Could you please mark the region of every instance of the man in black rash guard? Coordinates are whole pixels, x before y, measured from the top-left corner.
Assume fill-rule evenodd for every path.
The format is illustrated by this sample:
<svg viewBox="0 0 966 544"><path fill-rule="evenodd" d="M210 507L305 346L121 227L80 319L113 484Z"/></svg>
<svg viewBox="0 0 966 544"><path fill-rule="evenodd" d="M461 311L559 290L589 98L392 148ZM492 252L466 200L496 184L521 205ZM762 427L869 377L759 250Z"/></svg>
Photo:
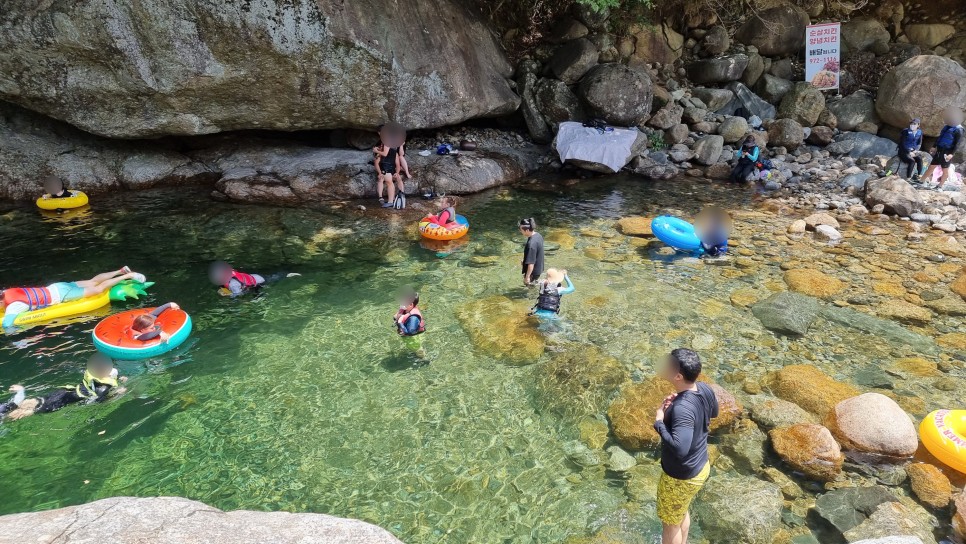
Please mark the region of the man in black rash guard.
<svg viewBox="0 0 966 544"><path fill-rule="evenodd" d="M668 396L657 410L654 427L661 437L661 463L663 471L658 486L657 513L663 524L662 544L686 544L690 525L689 506L708 478L710 469L707 444L710 420L718 415L718 404L713 391L705 384L696 381L701 372L701 362L698 354L691 350L680 348L672 351L664 364L663 375L675 388L676 393Z"/></svg>

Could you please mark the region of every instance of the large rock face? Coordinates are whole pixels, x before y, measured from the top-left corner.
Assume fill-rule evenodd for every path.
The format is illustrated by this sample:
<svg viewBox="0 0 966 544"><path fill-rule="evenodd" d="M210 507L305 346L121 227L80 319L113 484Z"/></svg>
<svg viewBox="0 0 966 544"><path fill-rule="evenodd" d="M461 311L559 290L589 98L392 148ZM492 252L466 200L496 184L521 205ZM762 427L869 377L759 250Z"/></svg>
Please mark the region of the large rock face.
<svg viewBox="0 0 966 544"><path fill-rule="evenodd" d="M916 452L919 443L917 431L910 418L895 401L879 393L867 393L839 402L826 418L826 425L846 449L856 451L899 457L911 456Z"/></svg>
<svg viewBox="0 0 966 544"><path fill-rule="evenodd" d="M921 128L927 136L937 136L944 124L943 119L944 110L951 106L966 110L966 69L954 60L934 55L920 55L907 60L887 73L881 80L876 102L876 110L880 118L893 127L901 128L907 126L912 118L920 118L922 122Z"/></svg>
<svg viewBox="0 0 966 544"><path fill-rule="evenodd" d="M749 57L743 53L695 61L688 64L686 68L688 78L693 82L700 85L716 83L725 83L737 81L741 77L749 62Z"/></svg>
<svg viewBox="0 0 966 544"><path fill-rule="evenodd" d="M765 56L786 56L795 54L803 47L805 38L805 28L810 22L808 14L800 8L787 2L781 5L765 10L754 16L750 17L738 30L735 36L736 40L744 44L756 46L761 54Z"/></svg>
<svg viewBox="0 0 966 544"><path fill-rule="evenodd" d="M635 44L635 49L631 58L632 62L668 64L672 63L681 57L685 40L683 35L666 25L659 26L645 25L633 29L632 32Z"/></svg>
<svg viewBox="0 0 966 544"><path fill-rule="evenodd" d="M646 121L650 114L653 97L652 81L646 71L633 69L621 64L614 63L597 66L588 72L581 82L579 88L579 93L587 106L587 111L591 116L603 118L606 122L621 126L635 126Z"/></svg>
<svg viewBox="0 0 966 544"><path fill-rule="evenodd" d="M322 542L333 544L402 544L387 531L368 523L321 514L302 513L239 511L225 512L199 502L175 497L140 498L119 497L105 499L82 505L39 512L0 516L0 532L5 542L107 542L121 544L147 542L154 544L198 544L220 542L273 542L277 543Z"/></svg>
<svg viewBox="0 0 966 544"><path fill-rule="evenodd" d="M505 80L513 71L490 29L462 3L454 0L418 0L399 10L390 0L291 2L268 0L259 3L173 0L169 2L66 2L42 9L28 3L5 4L0 42L0 98L68 122L94 134L122 138L201 134L244 129L304 130L347 127L370 128L391 119L411 128L445 126L472 118L512 113L520 102Z"/></svg>

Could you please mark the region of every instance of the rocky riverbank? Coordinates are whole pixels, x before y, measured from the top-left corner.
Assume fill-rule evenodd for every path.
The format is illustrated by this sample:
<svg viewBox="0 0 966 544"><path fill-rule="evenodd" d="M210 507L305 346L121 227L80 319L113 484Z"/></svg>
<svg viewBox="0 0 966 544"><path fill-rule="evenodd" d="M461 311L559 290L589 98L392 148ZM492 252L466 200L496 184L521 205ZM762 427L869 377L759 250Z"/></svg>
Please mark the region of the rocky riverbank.
<svg viewBox="0 0 966 544"><path fill-rule="evenodd" d="M0 533L4 542L42 542L50 544L65 544L69 542L103 542L129 544L149 542L153 544L188 544L324 542L334 544L402 544L399 540L383 529L364 522L320 514L295 514L283 512L222 511L197 501L174 497L141 498L115 497L77 506L31 513L0 516Z"/></svg>

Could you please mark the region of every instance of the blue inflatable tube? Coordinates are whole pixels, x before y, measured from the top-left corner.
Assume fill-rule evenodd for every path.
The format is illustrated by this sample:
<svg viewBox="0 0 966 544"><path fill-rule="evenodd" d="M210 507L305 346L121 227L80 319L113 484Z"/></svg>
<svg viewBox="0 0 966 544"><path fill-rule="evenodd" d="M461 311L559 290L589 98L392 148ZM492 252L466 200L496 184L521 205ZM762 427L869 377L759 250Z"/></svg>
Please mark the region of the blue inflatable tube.
<svg viewBox="0 0 966 544"><path fill-rule="evenodd" d="M693 225L679 218L671 216L659 216L652 220L651 226L653 234L662 242L678 250L695 253L699 253L703 252L701 241L697 236Z"/></svg>

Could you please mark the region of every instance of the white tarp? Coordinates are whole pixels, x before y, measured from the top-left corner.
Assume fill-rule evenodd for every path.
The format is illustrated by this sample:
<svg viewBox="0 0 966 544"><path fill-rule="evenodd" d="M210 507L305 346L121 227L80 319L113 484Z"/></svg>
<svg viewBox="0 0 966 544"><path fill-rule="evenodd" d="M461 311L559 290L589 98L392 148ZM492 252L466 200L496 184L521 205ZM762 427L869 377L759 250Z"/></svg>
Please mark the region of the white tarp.
<svg viewBox="0 0 966 544"><path fill-rule="evenodd" d="M564 122L559 124L559 128L555 141L555 148L562 162L574 160L603 165L615 173L620 171L633 157L632 150L634 144L640 133L636 128L618 128L602 133L595 128L585 127L579 122Z"/></svg>

